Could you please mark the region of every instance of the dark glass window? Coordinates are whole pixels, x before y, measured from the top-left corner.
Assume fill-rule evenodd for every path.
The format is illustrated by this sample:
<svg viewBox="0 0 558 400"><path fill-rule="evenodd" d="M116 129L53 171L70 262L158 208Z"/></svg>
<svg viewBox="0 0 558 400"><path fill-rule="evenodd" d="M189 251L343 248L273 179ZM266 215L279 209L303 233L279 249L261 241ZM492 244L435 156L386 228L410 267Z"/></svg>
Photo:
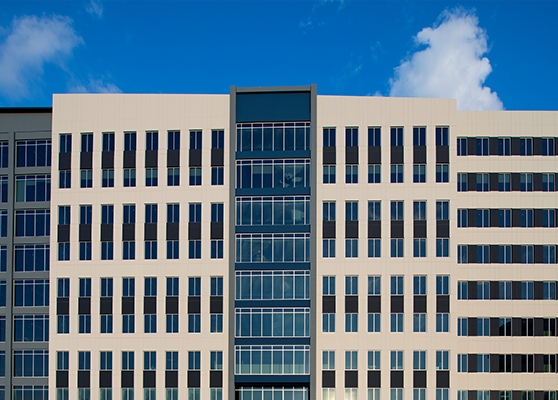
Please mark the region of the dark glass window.
<svg viewBox="0 0 558 400"><path fill-rule="evenodd" d="M71 153L71 148L72 138L71 134L61 134L60 137L60 153Z"/></svg>
<svg viewBox="0 0 558 400"><path fill-rule="evenodd" d="M201 149L202 147L202 131L190 131L190 149Z"/></svg>
<svg viewBox="0 0 558 400"><path fill-rule="evenodd" d="M103 145L102 150L104 152L114 152L114 148L115 134L113 133L103 133L102 140L103 140L102 147Z"/></svg>
<svg viewBox="0 0 558 400"><path fill-rule="evenodd" d="M17 167L40 167L51 166L51 140L30 140L26 141L17 141ZM4 157L2 157L2 163L4 163ZM7 166L7 156L6 159L6 168Z"/></svg>
<svg viewBox="0 0 558 400"><path fill-rule="evenodd" d="M167 222L170 223L178 223L179 221L179 204L167 204Z"/></svg>
<svg viewBox="0 0 558 400"><path fill-rule="evenodd" d="M92 152L93 150L93 136L92 132L87 134L82 134L81 137L81 152Z"/></svg>
<svg viewBox="0 0 558 400"><path fill-rule="evenodd" d="M323 131L323 146L326 147L335 147L336 145L336 128L324 128Z"/></svg>
<svg viewBox="0 0 558 400"><path fill-rule="evenodd" d="M346 128L346 146L352 146L354 147L358 146L358 128Z"/></svg>
<svg viewBox="0 0 558 400"><path fill-rule="evenodd" d="M127 151L135 151L136 149L136 133L134 132L129 132L124 134L124 150Z"/></svg>
<svg viewBox="0 0 558 400"><path fill-rule="evenodd" d="M213 130L212 133L212 149L224 149L224 131L222 130Z"/></svg>
<svg viewBox="0 0 558 400"><path fill-rule="evenodd" d="M158 150L158 132L146 132L146 150Z"/></svg>
<svg viewBox="0 0 558 400"><path fill-rule="evenodd" d="M368 128L368 146L381 146L381 128L379 127L372 127Z"/></svg>
<svg viewBox="0 0 558 400"><path fill-rule="evenodd" d="M180 131L169 131L168 134L168 149L171 150L179 150L180 148Z"/></svg>
<svg viewBox="0 0 558 400"><path fill-rule="evenodd" d="M413 127L413 146L425 146L426 144L426 128L424 127Z"/></svg>

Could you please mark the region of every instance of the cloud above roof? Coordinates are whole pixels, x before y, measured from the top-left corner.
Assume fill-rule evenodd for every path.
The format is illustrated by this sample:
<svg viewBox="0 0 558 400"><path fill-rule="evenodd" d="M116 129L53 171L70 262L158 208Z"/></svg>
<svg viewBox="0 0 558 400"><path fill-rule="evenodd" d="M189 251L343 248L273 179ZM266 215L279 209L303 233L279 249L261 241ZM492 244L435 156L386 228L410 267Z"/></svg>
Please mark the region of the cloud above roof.
<svg viewBox="0 0 558 400"><path fill-rule="evenodd" d="M445 11L440 15L438 23L433 27L425 28L419 32L415 38L415 44L419 47L426 47L412 53L395 68L395 76L390 81L390 96L403 97L451 98L457 99L457 109L462 110L502 110L504 107L496 92L483 84L492 70L489 59L483 56L488 52L486 32L479 25L478 19L474 13L459 9Z"/></svg>
<svg viewBox="0 0 558 400"><path fill-rule="evenodd" d="M41 79L46 64L53 64L63 68L65 60L71 56L74 48L83 42L82 38L75 32L70 18L54 15L52 16L26 16L14 19L10 28L4 29L4 40L0 42L0 94L8 98L14 99L30 97L32 85Z"/></svg>

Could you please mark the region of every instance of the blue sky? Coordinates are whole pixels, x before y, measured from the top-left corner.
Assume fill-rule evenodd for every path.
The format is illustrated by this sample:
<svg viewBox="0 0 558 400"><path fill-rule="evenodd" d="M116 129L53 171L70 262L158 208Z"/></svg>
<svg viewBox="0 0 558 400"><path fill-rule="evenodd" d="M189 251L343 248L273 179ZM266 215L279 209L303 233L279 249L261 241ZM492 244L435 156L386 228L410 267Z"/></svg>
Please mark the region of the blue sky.
<svg viewBox="0 0 558 400"><path fill-rule="evenodd" d="M228 93L230 85L241 86L318 85L318 95L366 95L458 98L459 109L558 110L558 80L555 75L558 57L557 1L485 1L481 2L328 0L307 1L111 1L105 0L69 1L0 1L0 106L51 106L52 93L83 92L167 93Z"/></svg>

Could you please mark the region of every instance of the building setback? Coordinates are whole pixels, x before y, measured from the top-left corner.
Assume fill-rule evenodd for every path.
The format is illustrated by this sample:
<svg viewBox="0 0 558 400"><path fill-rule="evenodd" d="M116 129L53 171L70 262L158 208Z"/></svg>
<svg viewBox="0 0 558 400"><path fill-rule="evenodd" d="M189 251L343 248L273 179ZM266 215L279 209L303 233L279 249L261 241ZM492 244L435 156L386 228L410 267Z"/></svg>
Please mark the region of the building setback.
<svg viewBox="0 0 558 400"><path fill-rule="evenodd" d="M4 354L5 374L0 383L16 399L67 399L321 400L556 400L558 351L557 326L558 306L556 290L558 112L494 111L456 111L456 100L366 97L318 96L315 87L231 88L230 95L164 95L80 94L54 95L52 113L52 157L50 151L50 113L0 114L1 244L0 305L5 297ZM49 292L48 240L52 288Z"/></svg>

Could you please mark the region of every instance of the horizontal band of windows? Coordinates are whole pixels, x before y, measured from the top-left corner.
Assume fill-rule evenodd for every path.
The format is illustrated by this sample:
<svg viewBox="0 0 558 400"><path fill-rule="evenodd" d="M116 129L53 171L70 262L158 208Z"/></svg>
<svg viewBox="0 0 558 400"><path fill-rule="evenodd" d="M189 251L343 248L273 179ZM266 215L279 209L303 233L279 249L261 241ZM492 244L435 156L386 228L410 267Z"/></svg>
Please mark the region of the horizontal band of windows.
<svg viewBox="0 0 558 400"><path fill-rule="evenodd" d="M15 192L16 202L27 202L50 201L51 193L51 175L26 175L24 176L16 176L16 194Z"/></svg>
<svg viewBox="0 0 558 400"><path fill-rule="evenodd" d="M235 309L236 318L236 337L310 337L310 309L259 309L255 308L243 309Z"/></svg>
<svg viewBox="0 0 558 400"><path fill-rule="evenodd" d="M278 196L276 197L236 197L236 226L284 225L297 225L310 224L310 196L287 197Z"/></svg>
<svg viewBox="0 0 558 400"><path fill-rule="evenodd" d="M48 399L48 385L13 385L13 397L19 399ZM67 389L57 389L57 391L64 390L69 390ZM1 390L3 393L3 386Z"/></svg>
<svg viewBox="0 0 558 400"><path fill-rule="evenodd" d="M38 307L49 306L49 280L14 280L14 307Z"/></svg>
<svg viewBox="0 0 558 400"><path fill-rule="evenodd" d="M304 150L310 150L311 143L310 132L310 122L292 123L241 124L237 124L236 132L237 136L236 140L237 146L237 151L247 151L251 152L260 151L281 151Z"/></svg>
<svg viewBox="0 0 558 400"><path fill-rule="evenodd" d="M49 315L14 315L14 342L49 342Z"/></svg>
<svg viewBox="0 0 558 400"><path fill-rule="evenodd" d="M269 375L274 374L285 375L310 374L310 346L235 346L235 374L244 375Z"/></svg>
<svg viewBox="0 0 558 400"><path fill-rule="evenodd" d="M278 399L309 400L309 388L305 387L297 387L293 388L285 387L240 387L234 391L239 394L239 399Z"/></svg>
<svg viewBox="0 0 558 400"><path fill-rule="evenodd" d="M310 262L310 234L298 233L300 234L248 234L236 235L236 262L242 262L249 263L254 262L258 263L275 262Z"/></svg>
<svg viewBox="0 0 558 400"><path fill-rule="evenodd" d="M557 372L557 354L458 354L458 373L553 373Z"/></svg>
<svg viewBox="0 0 558 400"><path fill-rule="evenodd" d="M556 264L556 257L557 245L550 245L457 245L457 260L458 264Z"/></svg>
<svg viewBox="0 0 558 400"><path fill-rule="evenodd" d="M43 245L32 244L30 245L15 245L15 272L38 272L49 271L50 263L50 245Z"/></svg>
<svg viewBox="0 0 558 400"><path fill-rule="evenodd" d="M457 209L458 224L458 228L469 227L498 227L502 228L513 227L535 227L552 228L557 226L557 222L558 210L552 209Z"/></svg>
<svg viewBox="0 0 558 400"><path fill-rule="evenodd" d="M15 350L13 353L13 377L48 377L48 370L49 350Z"/></svg>
<svg viewBox="0 0 558 400"><path fill-rule="evenodd" d="M51 146L52 148L51 140L24 140L16 142L16 160L17 158L16 167L46 167L51 166Z"/></svg>
<svg viewBox="0 0 558 400"><path fill-rule="evenodd" d="M540 391L538 390L522 391L513 390L515 391L481 390L457 390L457 400L468 400L470 395L472 399L483 400L497 399L504 400L556 400L556 391Z"/></svg>
<svg viewBox="0 0 558 400"><path fill-rule="evenodd" d="M237 171L236 188L246 189L263 188L297 188L310 187L311 182L310 175L310 159L291 159L289 160L281 159L279 160L255 160L237 161Z"/></svg>
<svg viewBox="0 0 558 400"><path fill-rule="evenodd" d="M458 318L458 336L490 336L539 337L555 337L557 332L556 328L557 324L556 317L545 318L495 317L471 317L467 318Z"/></svg>
<svg viewBox="0 0 558 400"><path fill-rule="evenodd" d="M33 237L50 236L50 210L16 210L15 223L15 237Z"/></svg>
<svg viewBox="0 0 558 400"><path fill-rule="evenodd" d="M553 156L558 154L558 138L546 137L465 137L457 137L457 156L487 156L491 155L506 156L531 156L535 155L548 156Z"/></svg>
<svg viewBox="0 0 558 400"><path fill-rule="evenodd" d="M491 191L506 192L554 192L556 189L555 181L557 180L555 172L537 173L528 172L508 173L482 173L457 173L457 191L460 192L474 191L479 192L487 192Z"/></svg>
<svg viewBox="0 0 558 400"><path fill-rule="evenodd" d="M557 282L553 281L458 281L458 295L457 293L458 300L554 300L558 300L556 288Z"/></svg>
<svg viewBox="0 0 558 400"><path fill-rule="evenodd" d="M271 299L275 300L288 299L293 299L310 300L310 271L248 271L246 272L236 272L235 291L237 300L260 300Z"/></svg>

